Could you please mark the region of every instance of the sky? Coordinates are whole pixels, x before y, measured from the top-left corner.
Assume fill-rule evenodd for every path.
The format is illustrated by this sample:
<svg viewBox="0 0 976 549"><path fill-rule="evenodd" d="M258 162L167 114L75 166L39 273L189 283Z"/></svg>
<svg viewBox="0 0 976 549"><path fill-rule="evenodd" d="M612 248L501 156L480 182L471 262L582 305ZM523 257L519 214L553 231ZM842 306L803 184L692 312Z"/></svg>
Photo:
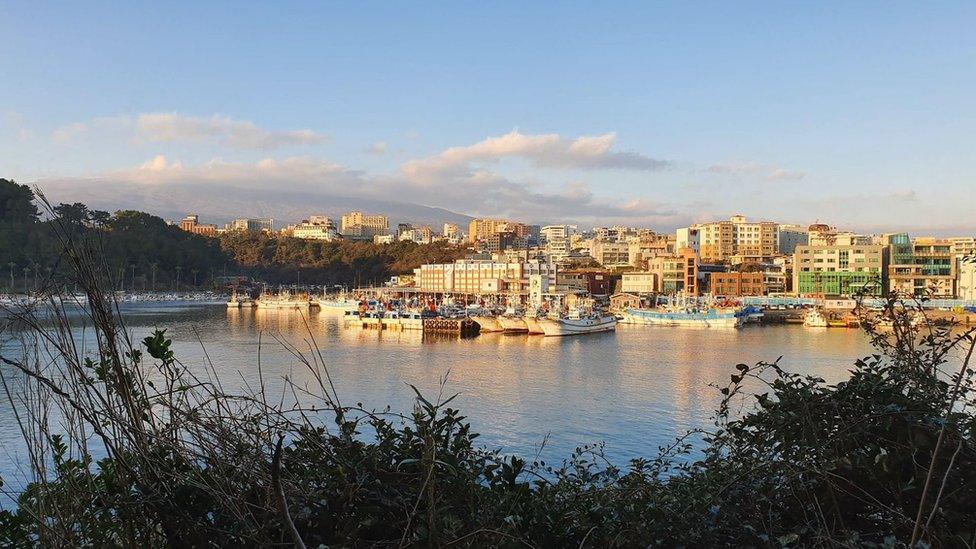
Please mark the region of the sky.
<svg viewBox="0 0 976 549"><path fill-rule="evenodd" d="M579 2L394 3L232 2L4 2L0 19L0 176L39 186L45 193L121 208L158 204L160 211L194 207L202 217L276 213L278 200L292 204L282 215L315 214L340 198L417 203L471 215L511 217L531 222L642 225L663 230L740 213L751 218L800 223L823 222L866 232L901 230L938 235L976 235L976 2L825 2Z"/></svg>

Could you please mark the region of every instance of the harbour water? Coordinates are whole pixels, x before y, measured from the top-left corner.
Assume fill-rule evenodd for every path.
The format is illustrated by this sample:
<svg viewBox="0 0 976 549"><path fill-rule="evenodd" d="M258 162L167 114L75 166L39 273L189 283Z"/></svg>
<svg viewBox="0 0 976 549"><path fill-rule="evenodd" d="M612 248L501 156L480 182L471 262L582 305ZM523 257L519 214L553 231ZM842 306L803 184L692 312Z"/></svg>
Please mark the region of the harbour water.
<svg viewBox="0 0 976 549"><path fill-rule="evenodd" d="M205 360L204 347L226 388L246 381L257 387L259 349L266 385L271 394L280 394L285 374L299 384L312 383L312 376L274 337L302 346L311 333L329 364L330 373L343 403L360 403L369 408L409 411L414 395L410 383L427 395L436 396L442 377L448 376L446 392L461 394L451 405L462 409L487 447L558 462L582 444L605 442L608 457L621 466L632 458L651 455L689 428L708 427L720 394L711 384L725 385L736 364L783 358L779 364L793 371L819 376L831 383L845 378L854 360L871 352L867 337L857 329L814 330L795 325L750 326L740 329L688 329L621 325L613 332L570 338L488 334L469 339L424 336L418 331L385 332L343 327L342 312L234 309L202 304L140 304L125 307L126 325L137 339L157 328L165 328L182 363L201 370ZM14 480L25 455L10 402L0 398L0 476ZM549 437L540 454L540 444Z"/></svg>

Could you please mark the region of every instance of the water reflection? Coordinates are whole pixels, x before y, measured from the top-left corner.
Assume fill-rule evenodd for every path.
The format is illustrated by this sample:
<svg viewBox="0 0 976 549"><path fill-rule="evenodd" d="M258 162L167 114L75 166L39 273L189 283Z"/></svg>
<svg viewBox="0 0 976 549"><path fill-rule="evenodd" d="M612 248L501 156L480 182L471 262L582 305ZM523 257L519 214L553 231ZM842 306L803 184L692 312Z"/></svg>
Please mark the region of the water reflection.
<svg viewBox="0 0 976 549"><path fill-rule="evenodd" d="M462 393L455 404L468 415L483 444L533 456L546 434L552 435L542 455L547 460L562 459L579 444L606 441L609 456L619 464L636 456L649 455L687 429L708 425L719 394L709 384L726 384L735 364L775 359L783 354L783 367L837 381L844 378L854 358L870 353L866 336L855 330L809 331L800 326L750 327L739 330L688 330L621 325L616 332L569 338L485 334L467 340L451 336L424 336L418 331L382 331L343 326L342 313L327 310L310 312L194 306L133 308L125 313L133 338L141 338L160 326L174 339L174 350L187 366L202 370L208 356L226 388L246 383L258 387L258 357L270 394L281 394L284 376L303 386L315 388L315 377L278 340L303 351L319 348L340 396L347 403L360 402L370 408L407 411L412 404L411 384L427 395L437 395L441 378L449 371L448 391ZM0 443L15 454L19 440L9 403L0 401Z"/></svg>

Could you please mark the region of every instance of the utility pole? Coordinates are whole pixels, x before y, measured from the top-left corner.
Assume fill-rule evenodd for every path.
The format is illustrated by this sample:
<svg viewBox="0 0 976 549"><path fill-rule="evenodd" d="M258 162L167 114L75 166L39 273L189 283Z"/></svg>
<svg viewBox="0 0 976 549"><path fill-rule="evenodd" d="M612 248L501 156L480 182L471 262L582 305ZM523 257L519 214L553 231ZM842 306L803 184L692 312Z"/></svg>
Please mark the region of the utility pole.
<svg viewBox="0 0 976 549"><path fill-rule="evenodd" d="M14 270L15 264L12 260L8 265L10 269L10 291L12 294L15 290L14 283Z"/></svg>
<svg viewBox="0 0 976 549"><path fill-rule="evenodd" d="M179 289L180 281L180 276L182 269L181 265L177 265L176 268L176 290L178 293Z"/></svg>
<svg viewBox="0 0 976 549"><path fill-rule="evenodd" d="M152 262L150 265L152 277L152 282L151 291L155 293L156 271L158 266L158 262Z"/></svg>
<svg viewBox="0 0 976 549"><path fill-rule="evenodd" d="M29 294L29 279L30 267L31 266L27 265L24 268L24 288L25 294Z"/></svg>
<svg viewBox="0 0 976 549"><path fill-rule="evenodd" d="M130 290L134 292L136 290L135 283L135 271L136 265L134 264L130 264L131 275L130 282L131 280L130 286Z"/></svg>

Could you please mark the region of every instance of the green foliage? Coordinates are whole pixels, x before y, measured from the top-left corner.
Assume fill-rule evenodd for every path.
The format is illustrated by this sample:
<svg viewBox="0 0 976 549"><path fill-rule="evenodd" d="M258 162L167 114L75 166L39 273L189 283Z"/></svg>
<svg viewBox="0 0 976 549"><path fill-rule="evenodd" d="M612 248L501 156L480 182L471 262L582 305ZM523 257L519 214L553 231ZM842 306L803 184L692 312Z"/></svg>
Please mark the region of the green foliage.
<svg viewBox="0 0 976 549"><path fill-rule="evenodd" d="M462 414L449 406L453 397L432 402L418 392L414 411L405 417L334 406L337 431L311 421L283 424L272 415L253 416L255 424L272 423L287 441L280 470L290 518L307 546L350 547L374 546L551 547L859 546L906 547L940 429L947 427L946 448L933 469L941 485L938 505L926 509L923 542L928 546L972 546L976 519L976 447L973 442L974 417L966 369L957 392L954 379L929 375L916 359L878 354L854 362L849 380L830 386L820 379L787 372L776 363L738 364L729 379L712 430L688 434L702 438L700 460L689 458L695 444L683 437L651 459L634 459L623 470L605 461L601 445L580 447L560 465L528 460L483 448ZM282 513L271 504L272 480L255 472L273 468L270 442L237 438L215 455L188 460L173 441L162 436L147 448L93 464L89 455L69 459L60 438L50 440L55 468L51 482L33 484L20 498L18 510L0 513L0 544L42 540L49 525L71 516L71 545L267 545L289 541ZM174 362L170 340L159 330L143 341L148 354L165 365ZM153 483L165 483L165 498L153 488ZM951 343L971 344L972 336Z"/></svg>
<svg viewBox="0 0 976 549"><path fill-rule="evenodd" d="M463 256L463 249L441 242L422 245L405 241L388 244L343 240L330 242L273 236L265 233L235 231L220 235L220 246L248 273L267 282L293 283L300 277L303 283L327 285L335 284L350 285L380 284L393 275L412 274L413 269L425 263L448 262Z"/></svg>

